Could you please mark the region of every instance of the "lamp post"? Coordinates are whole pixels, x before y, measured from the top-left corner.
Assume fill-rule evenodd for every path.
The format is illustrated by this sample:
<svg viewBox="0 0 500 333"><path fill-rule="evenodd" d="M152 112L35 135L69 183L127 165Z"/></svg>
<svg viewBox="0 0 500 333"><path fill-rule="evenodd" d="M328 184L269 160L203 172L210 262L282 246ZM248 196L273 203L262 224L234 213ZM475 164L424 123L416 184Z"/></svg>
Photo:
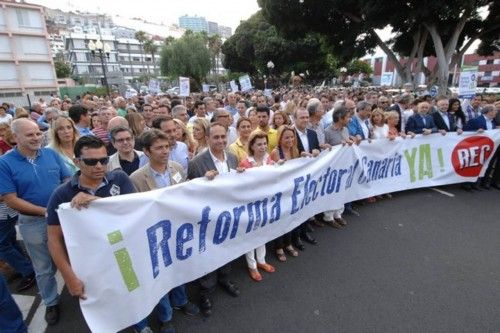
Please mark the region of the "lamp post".
<svg viewBox="0 0 500 333"><path fill-rule="evenodd" d="M272 61L268 61L267 66L267 67L269 71L269 78L271 89L272 87L271 81L272 75L272 70L273 70L275 66L273 62Z"/></svg>
<svg viewBox="0 0 500 333"><path fill-rule="evenodd" d="M103 71L104 81L105 87L106 85L107 96L110 96L110 91L106 73L105 59L109 60L110 56L111 49L109 45L106 43L104 43L99 39L94 42L91 40L88 44L88 48L93 56L96 56L100 58L102 70Z"/></svg>

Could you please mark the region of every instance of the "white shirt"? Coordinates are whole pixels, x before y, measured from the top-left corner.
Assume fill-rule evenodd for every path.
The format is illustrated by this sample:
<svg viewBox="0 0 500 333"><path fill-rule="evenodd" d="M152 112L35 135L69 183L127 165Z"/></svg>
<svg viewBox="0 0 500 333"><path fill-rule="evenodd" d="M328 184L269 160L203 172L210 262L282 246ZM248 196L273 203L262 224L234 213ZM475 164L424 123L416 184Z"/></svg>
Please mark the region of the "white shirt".
<svg viewBox="0 0 500 333"><path fill-rule="evenodd" d="M237 131L234 127L230 126L227 130L227 145L225 146L229 147L229 145L236 141L238 137L237 132Z"/></svg>
<svg viewBox="0 0 500 333"><path fill-rule="evenodd" d="M209 152L212 159L216 168L219 173L229 173L230 171L229 165L227 161L227 157L225 151L224 154L224 160L222 161L215 157L212 153L210 149L209 148Z"/></svg>
<svg viewBox="0 0 500 333"><path fill-rule="evenodd" d="M486 130L490 130L494 129L493 122L492 124L492 119L489 118L484 115L482 116L485 118L486 122Z"/></svg>
<svg viewBox="0 0 500 333"><path fill-rule="evenodd" d="M371 138L376 139L387 138L389 133L389 128L387 124L383 124L383 126L373 126L372 131L373 129L373 137Z"/></svg>
<svg viewBox="0 0 500 333"><path fill-rule="evenodd" d="M304 132L301 131L297 128L296 128L298 135L302 143L305 152L310 152L309 145L309 143L307 135L307 129L304 130Z"/></svg>
<svg viewBox="0 0 500 333"><path fill-rule="evenodd" d="M447 128L451 130L450 125L449 116L448 118L447 112L444 112L438 111L443 120L447 126Z"/></svg>
<svg viewBox="0 0 500 333"><path fill-rule="evenodd" d="M4 116L0 116L0 123L5 123L9 124L11 123L13 118L11 114L6 113Z"/></svg>
<svg viewBox="0 0 500 333"><path fill-rule="evenodd" d="M363 132L365 138L369 138L369 123L368 119L362 120L357 114L356 116L359 122Z"/></svg>

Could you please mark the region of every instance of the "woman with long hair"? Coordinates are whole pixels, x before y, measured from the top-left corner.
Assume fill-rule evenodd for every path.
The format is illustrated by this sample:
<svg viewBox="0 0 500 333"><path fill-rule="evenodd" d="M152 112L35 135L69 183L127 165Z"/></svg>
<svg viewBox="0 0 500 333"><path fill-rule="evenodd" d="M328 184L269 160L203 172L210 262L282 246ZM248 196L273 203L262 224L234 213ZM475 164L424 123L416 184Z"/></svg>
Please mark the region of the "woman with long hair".
<svg viewBox="0 0 500 333"><path fill-rule="evenodd" d="M125 117L129 125L129 127L132 131L133 135L137 141L140 135L144 132L145 128L145 122L142 115L140 113L134 112L129 112Z"/></svg>
<svg viewBox="0 0 500 333"><path fill-rule="evenodd" d="M204 151L208 148L208 145L206 139L208 129L209 125L208 121L205 119L199 118L193 121L192 133L193 137L196 142L196 148L194 154L195 156L200 153Z"/></svg>
<svg viewBox="0 0 500 333"><path fill-rule="evenodd" d="M282 125L278 130L277 134L278 138L278 146L274 148L269 157L275 162L280 163L296 158L300 157L300 154L297 145L295 130L292 126ZM292 232L288 232L275 240L276 254L279 261L284 262L286 261L285 251L293 257L298 257L298 251L292 246Z"/></svg>
<svg viewBox="0 0 500 333"><path fill-rule="evenodd" d="M455 98L451 98L449 101L448 113L454 117L457 128L463 129L463 127L466 123L466 119L465 114L462 109L460 100L459 100Z"/></svg>
<svg viewBox="0 0 500 333"><path fill-rule="evenodd" d="M238 133L238 139L229 146L229 150L235 155L237 156L239 162L243 161L247 155L247 146L250 136L252 132L252 127L251 120L246 117L241 117L238 121L236 126Z"/></svg>
<svg viewBox="0 0 500 333"><path fill-rule="evenodd" d="M196 148L196 143L191 134L188 130L186 126L181 120L177 119L173 119L176 125L176 131L175 135L176 137L176 141L179 141L184 143L187 145L189 153L189 159L190 159L194 156Z"/></svg>
<svg viewBox="0 0 500 333"><path fill-rule="evenodd" d="M273 115L271 128L278 129L280 126L285 125L290 125L290 118L282 111L275 111Z"/></svg>
<svg viewBox="0 0 500 333"><path fill-rule="evenodd" d="M247 156L240 162L239 166L246 169L248 168L259 167L265 165L271 165L275 162L272 160L267 152L268 148L268 139L267 134L258 130L252 133L249 138L247 144ZM259 268L269 273L275 272L275 268L266 262L265 258L266 252L266 245L264 244L255 249L248 252L245 256L250 276L253 280L258 282L262 280L262 277L258 269ZM248 126L250 126L249 120L246 120ZM238 122L244 119L240 118Z"/></svg>
<svg viewBox="0 0 500 333"><path fill-rule="evenodd" d="M246 111L246 115L248 119L249 118L251 122L252 131L256 129L258 127L259 123L258 117L257 116L257 112L255 107L251 107Z"/></svg>
<svg viewBox="0 0 500 333"><path fill-rule="evenodd" d="M0 123L0 156L12 149L15 145L15 140L9 124L5 123Z"/></svg>
<svg viewBox="0 0 500 333"><path fill-rule="evenodd" d="M74 146L79 137L79 133L72 119L66 116L61 116L52 122L50 130L50 143L47 147L52 149L60 155L68 169L74 174L80 169L74 164Z"/></svg>

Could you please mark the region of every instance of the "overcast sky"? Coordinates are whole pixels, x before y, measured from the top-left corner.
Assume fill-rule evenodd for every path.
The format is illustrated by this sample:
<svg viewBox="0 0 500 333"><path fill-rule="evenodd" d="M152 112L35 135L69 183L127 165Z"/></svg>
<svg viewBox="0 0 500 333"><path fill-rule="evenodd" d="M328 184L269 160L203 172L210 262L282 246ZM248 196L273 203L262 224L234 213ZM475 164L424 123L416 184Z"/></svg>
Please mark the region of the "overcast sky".
<svg viewBox="0 0 500 333"><path fill-rule="evenodd" d="M186 14L190 16L204 16L207 20L219 23L219 24L232 27L233 32L239 24L240 20L245 20L258 10L257 0L159 0L119 1L113 0L109 1L95 0L28 0L27 2L43 5L50 8L65 10L63 11L76 10L103 13L113 16L118 15L130 18L137 17L158 23L173 23L178 24L178 18Z"/></svg>

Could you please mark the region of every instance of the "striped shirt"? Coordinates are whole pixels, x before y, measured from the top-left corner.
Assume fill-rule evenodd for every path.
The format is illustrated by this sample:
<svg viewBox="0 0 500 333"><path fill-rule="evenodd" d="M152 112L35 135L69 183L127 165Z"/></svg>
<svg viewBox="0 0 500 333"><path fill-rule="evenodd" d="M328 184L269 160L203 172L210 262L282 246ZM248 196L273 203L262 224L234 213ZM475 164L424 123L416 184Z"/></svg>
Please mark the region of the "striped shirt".
<svg viewBox="0 0 500 333"><path fill-rule="evenodd" d="M0 204L0 221L4 221L10 218L14 217L18 215L18 212L15 210L9 207L4 203L6 202L1 201Z"/></svg>
<svg viewBox="0 0 500 333"><path fill-rule="evenodd" d="M109 144L110 140L108 133L108 131L100 127L95 127L97 128L92 129L93 134L100 139L106 143L104 144Z"/></svg>

